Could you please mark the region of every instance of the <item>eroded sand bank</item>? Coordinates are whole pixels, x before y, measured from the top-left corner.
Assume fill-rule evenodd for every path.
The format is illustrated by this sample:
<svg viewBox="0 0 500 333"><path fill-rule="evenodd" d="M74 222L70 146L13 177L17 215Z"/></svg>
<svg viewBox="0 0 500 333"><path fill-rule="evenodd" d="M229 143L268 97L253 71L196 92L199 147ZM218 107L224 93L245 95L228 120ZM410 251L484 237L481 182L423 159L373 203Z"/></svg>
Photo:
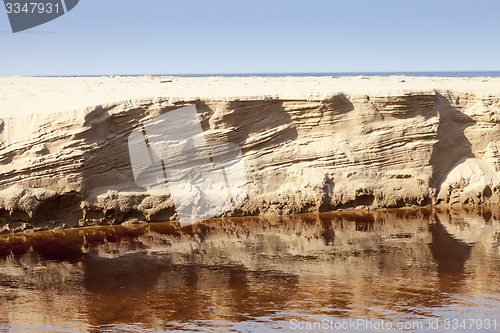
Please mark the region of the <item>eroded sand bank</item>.
<svg viewBox="0 0 500 333"><path fill-rule="evenodd" d="M226 78L220 77L198 78L171 77L28 78L0 77L0 217L4 232L57 227L176 220L177 214L170 194L152 191L138 186L132 171L128 138L133 130L153 119L184 106L195 105L207 143L228 142L239 146L244 161L248 192L244 200L218 216L259 215L277 215L351 208L378 208L433 205L500 204L500 155L499 150L500 78L431 78L398 76L394 77L348 77Z"/></svg>

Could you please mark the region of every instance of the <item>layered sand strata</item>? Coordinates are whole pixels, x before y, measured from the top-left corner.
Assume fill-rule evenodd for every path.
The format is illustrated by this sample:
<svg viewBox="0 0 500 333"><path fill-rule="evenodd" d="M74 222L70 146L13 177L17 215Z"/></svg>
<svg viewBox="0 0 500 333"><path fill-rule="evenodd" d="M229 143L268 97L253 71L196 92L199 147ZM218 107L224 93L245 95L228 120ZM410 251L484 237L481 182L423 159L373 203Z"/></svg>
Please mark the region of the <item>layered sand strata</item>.
<svg viewBox="0 0 500 333"><path fill-rule="evenodd" d="M139 187L133 176L127 139L134 129L158 116L187 105L195 105L207 142L230 142L241 148L249 192L245 199L219 216L278 215L352 208L379 208L434 205L500 204L500 127L500 78L434 78L398 77L293 77L267 78L257 77L235 78L211 77L203 78L165 77L32 78L0 77L0 222L5 232L58 227L176 220L177 216L171 195Z"/></svg>

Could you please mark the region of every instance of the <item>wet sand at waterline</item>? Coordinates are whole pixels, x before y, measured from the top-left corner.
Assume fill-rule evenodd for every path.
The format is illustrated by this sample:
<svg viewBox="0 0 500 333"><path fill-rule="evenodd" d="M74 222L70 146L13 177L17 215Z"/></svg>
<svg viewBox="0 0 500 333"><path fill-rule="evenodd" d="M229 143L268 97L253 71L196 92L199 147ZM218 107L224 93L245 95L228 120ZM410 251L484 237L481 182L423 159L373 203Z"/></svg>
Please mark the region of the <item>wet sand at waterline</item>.
<svg viewBox="0 0 500 333"><path fill-rule="evenodd" d="M6 235L0 236L0 330L49 332L134 331L144 332L169 331L249 331L266 332L272 329L287 332L321 323L340 323L352 320L366 320L365 324L390 323L395 328L402 323L430 331L428 324L438 322L442 332L446 323L475 319L477 331L500 331L500 207L471 209L414 209L316 214L274 218L256 217L213 220L182 228L175 223L101 227ZM356 331L368 331L360 325ZM324 328L315 331L330 331Z"/></svg>

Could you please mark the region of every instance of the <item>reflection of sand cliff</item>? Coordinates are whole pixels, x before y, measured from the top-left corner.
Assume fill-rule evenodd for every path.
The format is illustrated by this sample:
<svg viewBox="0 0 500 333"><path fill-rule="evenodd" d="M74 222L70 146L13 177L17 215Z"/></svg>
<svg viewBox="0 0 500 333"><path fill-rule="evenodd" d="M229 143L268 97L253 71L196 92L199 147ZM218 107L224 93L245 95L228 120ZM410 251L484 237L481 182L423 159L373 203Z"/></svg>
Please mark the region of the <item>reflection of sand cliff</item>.
<svg viewBox="0 0 500 333"><path fill-rule="evenodd" d="M79 325L131 325L140 322L146 327L161 329L202 325L226 324L233 321L256 320L266 321L300 317L319 316L417 319L426 316L453 312L454 307L473 307L476 313L495 316L498 308L500 225L500 209L483 209L476 211L435 210L426 209L385 212L310 215L270 219L246 218L202 223L181 229L167 224L72 231L50 232L43 235L17 235L0 238L0 251L4 253L8 246L19 254L28 250L20 246L21 239L36 250L23 255L3 259L0 274L0 322L17 324L31 321L44 324L81 321ZM60 247L68 250L66 257L61 257L50 245L57 237ZM486 307L477 308L476 300L480 300ZM42 258L54 258L60 261L47 261Z"/></svg>

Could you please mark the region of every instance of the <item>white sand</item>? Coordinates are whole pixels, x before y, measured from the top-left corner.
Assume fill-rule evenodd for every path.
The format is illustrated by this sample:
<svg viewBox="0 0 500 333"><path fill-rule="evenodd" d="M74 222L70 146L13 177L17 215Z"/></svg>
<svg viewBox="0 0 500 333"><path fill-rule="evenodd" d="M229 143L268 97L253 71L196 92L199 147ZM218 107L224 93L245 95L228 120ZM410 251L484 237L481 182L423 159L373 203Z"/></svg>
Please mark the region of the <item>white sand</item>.
<svg viewBox="0 0 500 333"><path fill-rule="evenodd" d="M319 98L342 92L351 95L388 94L405 91L426 91L430 90L467 92L480 95L489 94L500 96L500 78L450 78L393 76L389 77L343 77L339 78L327 77L236 77L232 78L222 77L160 77L145 76L141 77L86 77L62 78L0 77L0 117L10 117L27 113L55 112L76 109L119 101L153 97L219 99L227 99L270 96L291 99L304 99Z"/></svg>

